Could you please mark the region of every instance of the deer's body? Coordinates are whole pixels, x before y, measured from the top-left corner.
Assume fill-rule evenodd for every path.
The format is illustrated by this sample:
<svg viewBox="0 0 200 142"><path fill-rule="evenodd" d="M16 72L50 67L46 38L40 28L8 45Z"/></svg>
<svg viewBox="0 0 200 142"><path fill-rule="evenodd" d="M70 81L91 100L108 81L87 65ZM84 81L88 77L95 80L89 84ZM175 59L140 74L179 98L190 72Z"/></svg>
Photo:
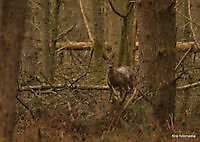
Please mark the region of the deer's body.
<svg viewBox="0 0 200 142"><path fill-rule="evenodd" d="M114 91L115 90L120 92L120 96L122 96L122 94L125 94L132 89L133 89L133 83L134 79L133 72L132 72L130 67L126 66L123 66L119 68L114 68L113 66L109 66L108 73L108 84L110 88ZM127 95L123 95L125 96Z"/></svg>

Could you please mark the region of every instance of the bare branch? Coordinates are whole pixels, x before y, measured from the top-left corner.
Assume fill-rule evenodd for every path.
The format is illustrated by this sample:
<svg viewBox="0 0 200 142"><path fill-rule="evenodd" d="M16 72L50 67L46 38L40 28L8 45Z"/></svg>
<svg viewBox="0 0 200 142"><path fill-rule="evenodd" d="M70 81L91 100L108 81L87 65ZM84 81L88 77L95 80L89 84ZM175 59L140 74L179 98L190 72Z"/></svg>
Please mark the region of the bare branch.
<svg viewBox="0 0 200 142"><path fill-rule="evenodd" d="M192 49L193 48L189 48L179 61L175 68L175 70L177 70L179 66L180 66L183 61L187 56Z"/></svg>
<svg viewBox="0 0 200 142"><path fill-rule="evenodd" d="M179 86L175 89L180 90L196 87L199 87L200 85L200 81L198 82L196 82L194 83L181 86Z"/></svg>
<svg viewBox="0 0 200 142"><path fill-rule="evenodd" d="M17 101L23 106L25 107L23 108L26 108L29 112L33 120L34 118L34 116L32 111L22 100L21 101L17 95L16 97Z"/></svg>
<svg viewBox="0 0 200 142"><path fill-rule="evenodd" d="M92 33L89 27L88 21L84 12L83 7L82 0L79 0L80 7L83 18L83 20L85 24L88 34L89 38L92 43L94 43L94 39L92 35Z"/></svg>
<svg viewBox="0 0 200 142"><path fill-rule="evenodd" d="M193 23L191 21L194 21L192 20L191 11L191 4L190 0L188 0L188 13L190 21L190 26L191 32L192 30L192 35L194 42L194 47L195 45L198 49L199 47L199 46L196 36L193 26ZM189 53L193 48L193 45L191 49L190 47L185 54L183 56L175 68L176 71L178 68L184 60Z"/></svg>
<svg viewBox="0 0 200 142"><path fill-rule="evenodd" d="M129 1L128 6L128 12L127 12L125 17L128 17L131 12L133 9L135 1Z"/></svg>
<svg viewBox="0 0 200 142"><path fill-rule="evenodd" d="M63 38L74 29L74 27L78 24L75 24L73 25L66 30L61 33L58 35L56 40L58 41L59 40Z"/></svg>
<svg viewBox="0 0 200 142"><path fill-rule="evenodd" d="M127 18L125 17L127 16L123 15L115 9L111 1L112 0L108 0L111 8L112 9L114 13L122 18Z"/></svg>
<svg viewBox="0 0 200 142"><path fill-rule="evenodd" d="M69 42L65 43L67 42L61 43L63 42L58 42L56 46L57 48L56 52L58 53L59 52L63 50L91 50L93 47L93 43L91 42Z"/></svg>
<svg viewBox="0 0 200 142"><path fill-rule="evenodd" d="M192 32L192 36L195 42L195 46L199 47L197 38L193 27L193 25L190 21L190 28ZM188 0L188 12L189 18L192 22L193 18L192 20L191 9L191 2L192 1Z"/></svg>
<svg viewBox="0 0 200 142"><path fill-rule="evenodd" d="M182 12L176 11L176 13L190 22L194 24L198 27L200 27L200 24L186 16L181 13Z"/></svg>
<svg viewBox="0 0 200 142"><path fill-rule="evenodd" d="M55 84L54 83L53 88L58 89L64 89L64 88L68 89L68 88L72 89L87 90L109 90L109 87L106 85L90 85L92 86L86 85L75 85L71 87L69 86L72 84ZM22 92L23 91L39 90L45 90L52 89L52 86L50 85L35 85L33 86L24 86L19 88L18 91Z"/></svg>

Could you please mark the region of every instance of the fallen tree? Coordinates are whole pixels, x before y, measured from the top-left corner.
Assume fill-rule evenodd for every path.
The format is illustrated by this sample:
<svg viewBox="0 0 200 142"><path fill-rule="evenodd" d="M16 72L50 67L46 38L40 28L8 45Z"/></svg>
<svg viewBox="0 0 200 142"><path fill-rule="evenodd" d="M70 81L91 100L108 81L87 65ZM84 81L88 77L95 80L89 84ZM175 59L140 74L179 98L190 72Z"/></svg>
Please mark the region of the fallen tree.
<svg viewBox="0 0 200 142"><path fill-rule="evenodd" d="M70 89L87 90L109 90L109 87L106 85L73 85L73 86L70 84L56 84L52 85L41 85L27 86L23 86L18 89L18 91L22 92L23 91L30 91L35 90L33 91L40 90L46 90L50 89L54 90L65 89ZM190 89L188 88L200 87L200 81L198 82L197 82L176 87L177 90Z"/></svg>
<svg viewBox="0 0 200 142"><path fill-rule="evenodd" d="M93 49L93 42L89 42L91 41L87 42L57 42L56 47L57 48L56 52L59 52L65 50L89 50ZM194 48L192 49L196 52L200 52L200 48L196 46L195 47L195 42L177 42L176 47L177 51L186 51L191 48ZM140 43L136 42L136 49L134 50L137 50L139 46L139 44Z"/></svg>

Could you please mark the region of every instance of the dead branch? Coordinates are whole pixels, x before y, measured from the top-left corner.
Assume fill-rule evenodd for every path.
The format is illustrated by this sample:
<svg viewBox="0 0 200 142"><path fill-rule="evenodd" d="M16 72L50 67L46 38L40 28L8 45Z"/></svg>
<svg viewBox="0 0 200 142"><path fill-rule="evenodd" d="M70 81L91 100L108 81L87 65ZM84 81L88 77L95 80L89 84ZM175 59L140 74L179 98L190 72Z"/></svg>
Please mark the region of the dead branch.
<svg viewBox="0 0 200 142"><path fill-rule="evenodd" d="M92 86L86 85L77 85L71 86L71 84L57 84L53 85L53 88L56 89L61 89L65 88L68 89L72 89L87 90L109 90L109 87L106 85L90 85ZM45 90L52 89L52 86L48 85L35 85L33 86L24 86L19 88L18 91L22 92L23 91L39 90Z"/></svg>
<svg viewBox="0 0 200 142"><path fill-rule="evenodd" d="M192 22L190 22L190 28L192 32L192 36L194 41L195 41L195 46L197 46L199 48L197 37L194 30ZM191 2L192 1L188 0L188 11L189 19L192 20L194 19L192 19L191 10Z"/></svg>
<svg viewBox="0 0 200 142"><path fill-rule="evenodd" d="M106 91L110 89L107 85L77 85L71 86L71 84L53 84L55 85L49 86L51 85L41 85L27 86L23 86L18 89L18 91L22 92L24 91L39 90L45 90L52 89L52 86L53 86L54 89L65 89L63 88L70 89L86 90L102 90ZM177 90L187 89L191 88L198 87L200 86L200 81L195 83L194 83L176 87Z"/></svg>
<svg viewBox="0 0 200 142"><path fill-rule="evenodd" d="M193 48L189 48L187 51L182 57L179 61L175 68L176 71L178 68L184 60L189 53L192 49Z"/></svg>
<svg viewBox="0 0 200 142"><path fill-rule="evenodd" d="M108 0L111 8L115 14L122 18L128 17L124 15L117 11L113 5L111 1L112 0Z"/></svg>
<svg viewBox="0 0 200 142"><path fill-rule="evenodd" d="M181 12L177 11L176 12L176 13L190 22L194 24L198 27L200 27L200 24L193 20L192 20L188 17L182 14Z"/></svg>
<svg viewBox="0 0 200 142"><path fill-rule="evenodd" d="M61 33L59 34L55 40L57 41L63 38L75 28L77 24L75 24L71 26L66 30L65 30Z"/></svg>
<svg viewBox="0 0 200 142"><path fill-rule="evenodd" d="M89 50L93 49L93 43L91 42L57 42L56 47L57 48L56 52L59 52L63 50ZM195 42L177 42L177 43L176 47L178 51L186 51L191 48L194 48L192 49L196 52L200 52L200 48L196 46L194 46L195 44ZM136 42L136 49L133 50L138 50L139 44L140 43Z"/></svg>
<svg viewBox="0 0 200 142"><path fill-rule="evenodd" d="M126 16L127 18L133 9L134 7L134 3L135 5L136 1L129 1L128 6L128 10L126 14Z"/></svg>
<svg viewBox="0 0 200 142"><path fill-rule="evenodd" d="M190 84L185 85L176 87L177 90L182 90L191 88L198 87L200 86L200 81L198 82L197 82Z"/></svg>
<svg viewBox="0 0 200 142"><path fill-rule="evenodd" d="M176 50L181 51L186 51L191 48L194 48L192 49L196 52L199 52L200 50L200 48L196 46L195 47L195 42L177 42L176 46Z"/></svg>
<svg viewBox="0 0 200 142"><path fill-rule="evenodd" d="M199 48L198 41L195 33L194 30L192 22L188 23L190 24L190 28L192 32L192 36L194 41L194 46L191 46L191 48L189 48L185 54L183 56L176 66L175 69L176 71L178 68L187 56L193 48L195 46L197 48ZM188 0L188 13L190 21L192 21L191 9L191 5L190 0Z"/></svg>
<svg viewBox="0 0 200 142"><path fill-rule="evenodd" d="M23 106L25 107L25 110L26 108L29 112L33 120L34 118L34 116L32 111L22 100L21 101L17 95L16 97L17 101Z"/></svg>
<svg viewBox="0 0 200 142"><path fill-rule="evenodd" d="M56 52L59 52L63 50L91 50L89 49L93 48L93 43L91 42L58 42L56 45L57 49Z"/></svg>
<svg viewBox="0 0 200 142"><path fill-rule="evenodd" d="M86 76L87 76L88 73L87 72L85 73L79 77L74 81L70 84L70 87L74 87L72 86L79 81L81 79Z"/></svg>
<svg viewBox="0 0 200 142"><path fill-rule="evenodd" d="M89 38L92 43L94 43L94 39L92 35L92 33L89 27L88 21L84 12L82 1L83 0L79 0L80 7L83 18L83 20L85 24L88 34Z"/></svg>

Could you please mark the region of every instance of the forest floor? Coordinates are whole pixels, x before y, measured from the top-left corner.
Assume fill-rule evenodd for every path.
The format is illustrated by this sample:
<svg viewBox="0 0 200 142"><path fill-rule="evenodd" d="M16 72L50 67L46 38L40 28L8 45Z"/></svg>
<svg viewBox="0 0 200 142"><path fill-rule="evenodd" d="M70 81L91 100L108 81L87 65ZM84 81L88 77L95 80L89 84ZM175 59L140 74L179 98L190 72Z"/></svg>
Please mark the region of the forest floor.
<svg viewBox="0 0 200 142"><path fill-rule="evenodd" d="M64 88L54 89L56 88L45 89L47 90L39 89L37 90L31 89L27 91L20 91L18 97L24 104L17 102L15 141L18 142L200 142L200 111L199 107L200 97L199 98L200 91L199 87L183 90L177 90L176 99L176 105L175 122L173 128L165 132L160 130L153 114L153 108L151 104L143 99L135 104L130 103L121 116L117 124L110 131L110 127L118 112L113 113L113 105L109 100L109 90L87 90ZM69 83L75 85L99 85L106 84L106 72L101 73L104 78L99 80L96 79L94 74L90 70L86 76L85 74L86 70L84 70L84 66L77 66L70 71L71 65L57 72L56 77L56 83ZM192 71L184 69L184 74L181 79L177 82L177 86L199 81L200 76L199 69L193 68L191 67L192 63L188 63L189 67ZM20 86L35 85L35 84L21 82L24 78L20 80ZM196 62L194 66L198 67L200 62ZM178 70L176 74L180 74Z"/></svg>
<svg viewBox="0 0 200 142"><path fill-rule="evenodd" d="M112 114L112 105L108 99L109 91L91 91L87 90L83 91L73 90L69 91L65 90L65 94L69 94L67 96L56 94L42 94L30 97L30 94L24 93L23 99L32 109L33 113L33 117L27 109L25 109L23 105L19 103L17 105L16 136L16 142L151 142L158 141L162 142L175 141L173 142L192 141L196 142L200 141L200 115L199 111L195 112L189 112L184 115L178 114L173 130L168 131L164 133L157 129L155 121L152 115L151 105L146 102L142 101L135 105L129 107L123 115L118 123L112 131L108 133L108 130L114 116ZM182 138L185 136L190 136L194 138Z"/></svg>

